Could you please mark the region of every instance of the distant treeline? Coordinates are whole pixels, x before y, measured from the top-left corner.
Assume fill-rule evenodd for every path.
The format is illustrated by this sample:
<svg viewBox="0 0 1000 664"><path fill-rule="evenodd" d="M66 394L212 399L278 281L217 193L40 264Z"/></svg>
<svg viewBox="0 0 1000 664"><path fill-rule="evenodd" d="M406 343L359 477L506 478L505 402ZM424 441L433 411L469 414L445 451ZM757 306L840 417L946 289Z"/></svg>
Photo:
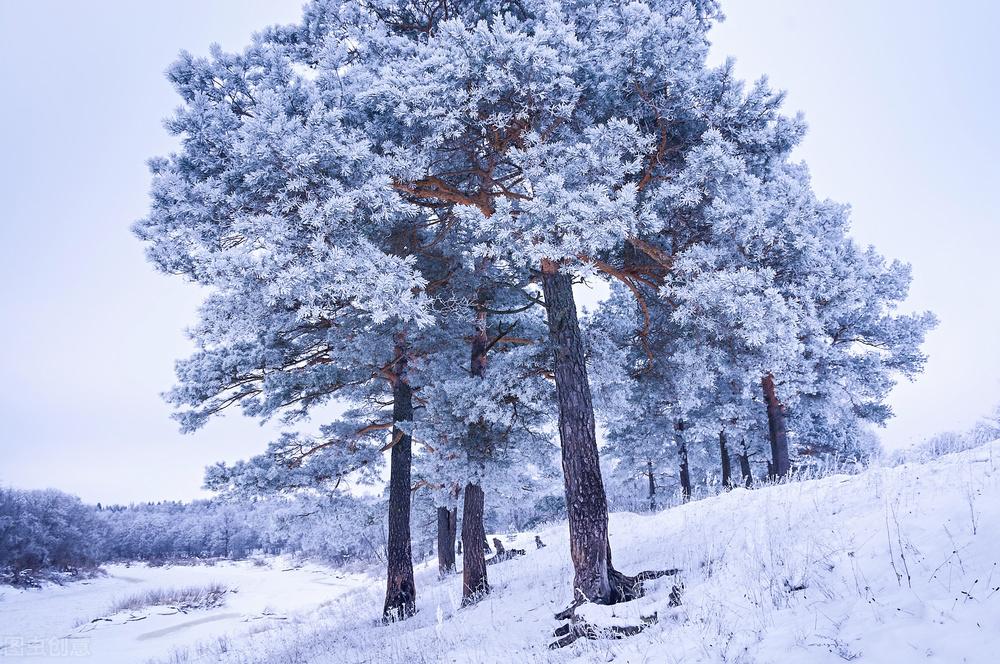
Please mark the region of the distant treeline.
<svg viewBox="0 0 1000 664"><path fill-rule="evenodd" d="M153 563L204 558L241 559L254 554L294 554L336 565L384 563L386 542L385 502L383 497L315 496L234 501L217 499L188 502L169 501L107 506L86 504L78 497L56 490L22 490L0 487L0 583L29 584L52 573L75 572L111 562L142 561ZM556 485L535 487L533 492L519 486L520 496L494 496L494 508L484 518L489 532L520 531L565 518L565 503ZM889 464L920 461L975 447L1000 437L1000 406L966 431L939 433L912 447L887 456ZM435 554L436 507L429 491L415 491L412 520L414 557L419 560ZM615 510L647 510L641 488L620 478L609 483L609 496ZM702 482L706 495L722 489L709 476ZM661 501L659 508L668 507L671 501ZM843 473L843 466L829 469Z"/></svg>
<svg viewBox="0 0 1000 664"><path fill-rule="evenodd" d="M54 490L21 491L12 489L0 489L0 572L4 573L3 581L10 575L16 576L28 570L66 569L92 567L102 559L104 536L94 536L104 530L104 524L98 517L96 509L81 502L79 498Z"/></svg>
<svg viewBox="0 0 1000 664"><path fill-rule="evenodd" d="M61 573L87 571L104 563L142 561L153 564L211 558L242 559L252 555L293 554L339 566L366 564L385 561L386 531L383 497L354 498L309 496L233 502L229 500L166 501L121 505L85 504L80 498L57 490L23 490L0 487L0 583L26 584ZM545 496L525 508L493 511L486 519L494 531L529 528L539 523L565 517L561 496ZM416 492L413 519L415 557L419 560L434 554L435 508L428 492Z"/></svg>
<svg viewBox="0 0 1000 664"><path fill-rule="evenodd" d="M243 558L253 553L276 554L301 554L334 562L370 557L380 546L381 524L366 524L367 504L359 500L350 510L318 500L286 499L241 504L221 501L165 502L106 506L85 504L77 497L55 490L22 490L0 488L0 581L28 583L51 572L83 570L108 562L129 561L159 562L189 558Z"/></svg>
<svg viewBox="0 0 1000 664"><path fill-rule="evenodd" d="M889 455L887 461L894 466L904 463L919 462L939 457L945 454L959 452L978 447L986 443L1000 438L1000 404L998 404L990 415L981 418L971 427L963 431L953 431L938 433L925 440L906 449L898 450Z"/></svg>

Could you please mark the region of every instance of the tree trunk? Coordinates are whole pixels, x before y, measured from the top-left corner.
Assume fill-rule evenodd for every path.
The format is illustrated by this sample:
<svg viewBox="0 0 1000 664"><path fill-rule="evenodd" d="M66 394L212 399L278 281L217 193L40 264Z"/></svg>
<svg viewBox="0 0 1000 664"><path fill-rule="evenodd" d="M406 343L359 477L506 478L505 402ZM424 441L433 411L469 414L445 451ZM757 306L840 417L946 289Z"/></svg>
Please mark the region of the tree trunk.
<svg viewBox="0 0 1000 664"><path fill-rule="evenodd" d="M682 493L682 501L687 502L691 499L692 491L690 476L690 471L686 443L682 441L679 447L679 455L680 461L679 476Z"/></svg>
<svg viewBox="0 0 1000 664"><path fill-rule="evenodd" d="M751 488L753 481L752 471L749 459L749 454L744 440L742 454L738 455L743 483L745 488Z"/></svg>
<svg viewBox="0 0 1000 664"><path fill-rule="evenodd" d="M772 474L778 478L786 476L790 469L790 464L784 406L777 397L775 389L773 374L769 374L762 379L762 385L767 409L768 425L772 456Z"/></svg>
<svg viewBox="0 0 1000 664"><path fill-rule="evenodd" d="M437 548L439 568L439 575L443 578L456 571L455 537L456 536L454 511L449 507L437 507Z"/></svg>
<svg viewBox="0 0 1000 664"><path fill-rule="evenodd" d="M687 502L691 499L692 491L690 476L690 471L688 457L688 452L684 435L685 425L683 421L678 421L675 426L678 443L679 469L679 477L682 493L682 498L683 502Z"/></svg>
<svg viewBox="0 0 1000 664"><path fill-rule="evenodd" d="M574 586L576 598L602 604L615 602L610 576L607 502L600 469L591 393L588 380L583 347L570 276L559 272L555 262L544 260L542 264L542 282L551 343L554 349L555 380L559 414L558 422L570 536L570 549L575 573Z"/></svg>
<svg viewBox="0 0 1000 664"><path fill-rule="evenodd" d="M480 484L469 483L466 488L465 510L463 514L463 535L465 553L463 557L463 606L473 603L489 593L485 554L484 547L476 545L476 540L466 540L467 534L477 536L479 542L485 542L484 513L484 494ZM477 378L483 378L487 366L488 330L485 296L482 290L477 290L475 325L471 344L470 373ZM467 456L470 463L484 469L486 459L492 454L489 425L480 419L468 427ZM474 494L470 503L470 491Z"/></svg>
<svg viewBox="0 0 1000 664"><path fill-rule="evenodd" d="M394 426L390 462L387 561L387 589L383 615L384 622L407 618L415 613L415 587L412 564L410 522L411 502L411 436ZM395 357L393 376L393 422L398 423L412 421L413 413L411 388L407 381L407 365L404 335L400 333L396 335Z"/></svg>
<svg viewBox="0 0 1000 664"><path fill-rule="evenodd" d="M647 460L648 491L649 508L651 512L656 511L656 501L655 503L656 488L655 479L653 471L653 465L651 460Z"/></svg>
<svg viewBox="0 0 1000 664"><path fill-rule="evenodd" d="M462 530L463 566L463 606L473 603L489 592L485 558L482 543L486 540L483 522L484 496L482 488L477 484L470 483L465 486Z"/></svg>
<svg viewBox="0 0 1000 664"><path fill-rule="evenodd" d="M719 437L720 452L722 469L722 486L727 489L732 488L732 484L731 461L727 445L726 437L724 432L720 430Z"/></svg>

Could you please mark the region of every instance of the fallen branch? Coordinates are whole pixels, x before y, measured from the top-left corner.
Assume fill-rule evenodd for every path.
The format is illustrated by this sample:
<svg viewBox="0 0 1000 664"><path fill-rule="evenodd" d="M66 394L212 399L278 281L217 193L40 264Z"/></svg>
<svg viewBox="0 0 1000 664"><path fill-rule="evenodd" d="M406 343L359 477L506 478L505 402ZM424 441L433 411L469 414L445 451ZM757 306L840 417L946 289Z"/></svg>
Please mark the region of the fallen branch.
<svg viewBox="0 0 1000 664"><path fill-rule="evenodd" d="M512 559L517 557L526 555L526 551L522 549L514 549L506 550L503 546L501 541L497 538L493 538L494 546L496 550L496 554L485 561L488 565L497 563Z"/></svg>
<svg viewBox="0 0 1000 664"><path fill-rule="evenodd" d="M582 637L591 639L604 638L620 639L636 634L657 621L657 613L650 616L640 616L641 625L611 626L602 627L588 623L576 614L578 608L587 603L586 599L579 597L568 607L554 615L557 620L568 620L569 623L556 629L552 635L559 639L548 646L552 649L562 648ZM671 569L643 571L633 576L628 576L614 570L612 581L618 590L618 598L610 604L625 602L644 596L643 582L667 576L676 576L681 570L673 568ZM668 607L676 607L681 605L681 589L677 584L670 589Z"/></svg>
<svg viewBox="0 0 1000 664"><path fill-rule="evenodd" d="M593 640L600 639L621 639L638 634L650 626L658 622L658 614L654 612L651 616L640 616L640 625L619 625L599 626L588 622L574 614L570 617L570 622L556 629L553 633L557 640L549 644L549 649L559 649L570 645L580 638L585 638Z"/></svg>

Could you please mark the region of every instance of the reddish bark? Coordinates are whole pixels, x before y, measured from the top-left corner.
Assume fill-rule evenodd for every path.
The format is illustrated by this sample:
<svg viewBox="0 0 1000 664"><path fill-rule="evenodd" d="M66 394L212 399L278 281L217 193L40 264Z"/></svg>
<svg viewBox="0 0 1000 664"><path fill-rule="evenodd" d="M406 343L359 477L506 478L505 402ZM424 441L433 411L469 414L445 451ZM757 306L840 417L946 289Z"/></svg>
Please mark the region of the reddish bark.
<svg viewBox="0 0 1000 664"><path fill-rule="evenodd" d="M778 478L786 476L790 470L790 461L785 420L785 408L776 395L774 378L772 374L768 374L762 380L762 385L767 411L769 434L771 449L771 473L773 477Z"/></svg>

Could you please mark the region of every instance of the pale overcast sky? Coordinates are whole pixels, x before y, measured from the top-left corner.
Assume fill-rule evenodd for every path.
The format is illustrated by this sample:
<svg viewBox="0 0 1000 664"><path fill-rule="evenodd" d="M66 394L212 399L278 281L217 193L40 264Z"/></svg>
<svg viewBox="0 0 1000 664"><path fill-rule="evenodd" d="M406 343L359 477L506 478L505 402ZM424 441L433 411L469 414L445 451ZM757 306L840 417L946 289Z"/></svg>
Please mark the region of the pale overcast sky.
<svg viewBox="0 0 1000 664"><path fill-rule="evenodd" d="M173 382L173 361L190 350L182 329L193 321L199 293L179 280L154 273L128 228L147 208L147 158L168 152L173 144L160 122L179 101L162 74L181 48L203 54L214 40L227 49L241 49L254 29L298 18L300 0L173 0L169 2L0 0L0 283L3 317L0 327L0 484L27 488L56 487L102 503L196 497L205 464L244 457L261 450L273 431L232 415L194 435L181 436L158 395ZM811 130L798 155L809 162L819 194L853 204L855 237L913 265L915 279L908 308L934 310L942 321L925 346L931 357L924 377L896 389L891 399L898 416L882 433L887 448L901 447L936 431L968 426L1000 400L1000 308L998 304L1000 233L996 200L1000 187L1000 132L996 127L1000 53L995 32L1000 22L1000 4L990 0L920 1L725 0L728 20L714 30L714 60L734 55L744 79L767 73L775 86L788 90L788 111L804 110Z"/></svg>

